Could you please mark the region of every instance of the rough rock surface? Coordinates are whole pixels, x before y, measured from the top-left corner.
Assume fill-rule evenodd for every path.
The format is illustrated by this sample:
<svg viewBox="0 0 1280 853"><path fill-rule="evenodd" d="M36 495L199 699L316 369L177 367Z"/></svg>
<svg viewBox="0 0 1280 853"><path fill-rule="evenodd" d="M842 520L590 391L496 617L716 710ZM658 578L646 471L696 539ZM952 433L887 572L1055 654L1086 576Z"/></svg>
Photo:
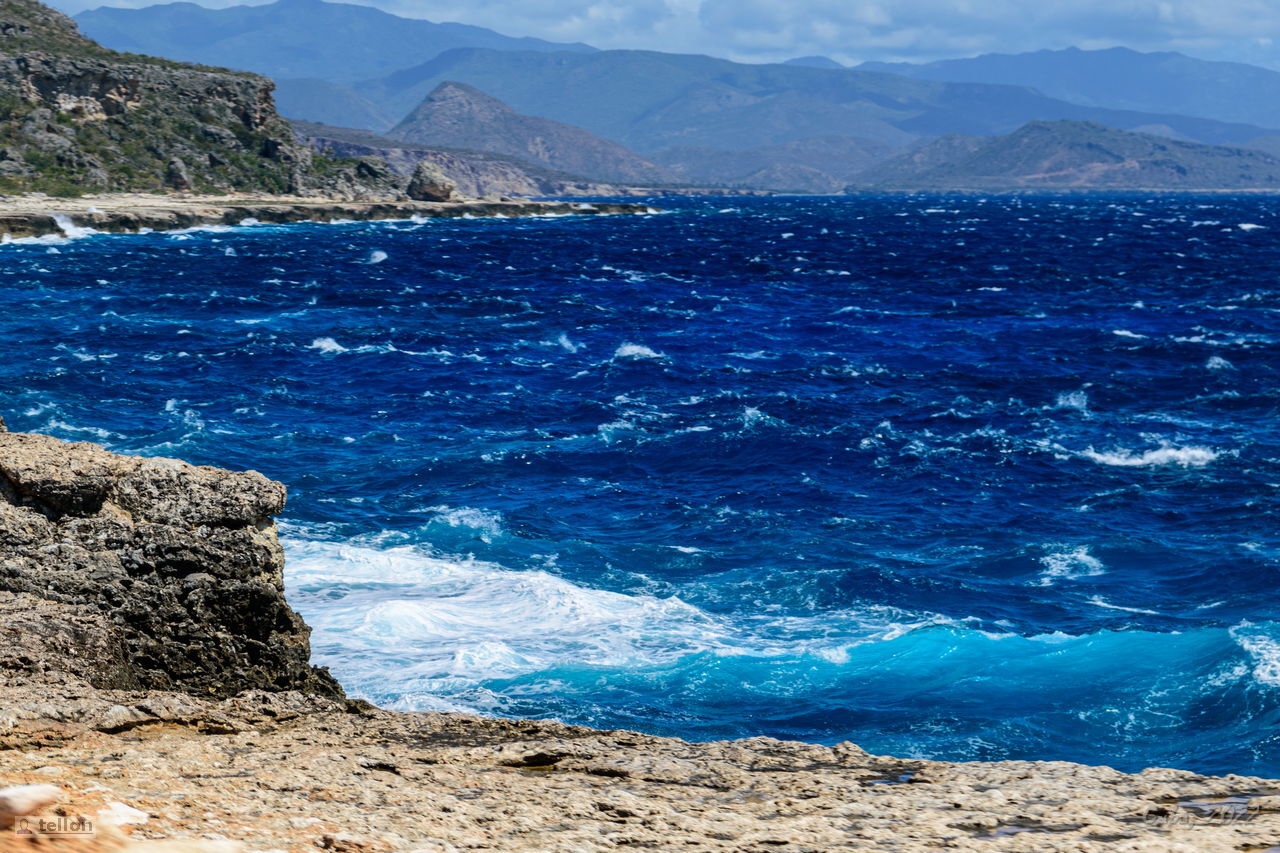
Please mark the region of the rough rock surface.
<svg viewBox="0 0 1280 853"><path fill-rule="evenodd" d="M96 691L72 684L34 689L17 678L0 690L0 785L51 783L63 788L67 814L94 814L116 801L151 816L133 831L133 839L236 840L252 851L322 849L355 852L486 850L578 853L625 849L709 851L1017 851L1021 853L1233 853L1268 850L1280 840L1280 782L1241 777L1207 778L1172 770L1152 770L1136 775L1060 762L944 763L873 756L848 743L830 747L766 739L697 744L627 732L601 732L554 723L493 720L438 713L397 713L294 694L249 693L220 703L173 694ZM40 846L0 848L43 853L61 853L47 838Z"/></svg>
<svg viewBox="0 0 1280 853"><path fill-rule="evenodd" d="M518 200L442 202L395 201L389 202L333 201L301 197L206 196L170 197L136 194L92 195L74 200L54 200L43 197L0 198L0 239L63 234L78 227L113 233L136 232L144 228L169 230L206 225L240 225L247 220L261 223L328 222L339 220L385 220L392 219L637 214L653 211L647 205L619 203L583 204Z"/></svg>
<svg viewBox="0 0 1280 853"><path fill-rule="evenodd" d="M457 200L456 183L447 177L440 167L428 161L423 161L418 163L405 191L410 199L422 201L445 202Z"/></svg>
<svg viewBox="0 0 1280 853"><path fill-rule="evenodd" d="M294 120L292 125L299 139L317 151L330 156L351 158L373 156L385 160L393 170L405 177L411 176L419 164L425 162L437 166L455 185L460 194L470 197L482 197L492 195L525 196L612 196L630 194L628 188L594 181L541 167L514 157L487 152L427 146L396 140L371 132Z"/></svg>
<svg viewBox="0 0 1280 853"><path fill-rule="evenodd" d="M265 77L111 51L81 36L72 20L35 0L0 0L0 192L42 191L66 196L105 190L222 190L307 193L345 199L394 199L402 197L403 181L385 166L315 157L310 148L297 142L288 123L275 111L272 82Z"/></svg>
<svg viewBox="0 0 1280 853"><path fill-rule="evenodd" d="M279 593L281 560L269 516L283 505L283 488L259 475L119 456L90 444L67 444L45 436L0 433L0 823L0 853L305 853L439 853L480 850L586 853L624 849L708 851L1002 851L1010 853L1219 853L1280 851L1280 781L1155 769L1137 775L1061 762L950 763L874 756L847 742L830 747L760 738L703 745L623 731L598 731L551 722L485 719L455 714L390 712L342 697L330 679L306 667L306 630ZM81 816L93 823L92 834L67 834Z"/></svg>
<svg viewBox="0 0 1280 853"><path fill-rule="evenodd" d="M596 180L632 184L671 183L675 178L670 172L620 145L577 127L539 117L520 114L500 101L468 85L449 81L442 83L412 112L386 135L394 138L427 145L477 150L509 155L550 168Z"/></svg>
<svg viewBox="0 0 1280 853"><path fill-rule="evenodd" d="M271 517L285 506L285 488L255 472L228 472L167 459L143 459L113 454L92 443L66 443L49 436L3 432L0 436L0 634L8 638L0 659L11 668L37 672L58 669L84 673L89 684L105 688L165 688L226 697L248 689L304 689L324 695L342 695L335 681L309 664L309 629L285 601L283 591L284 556Z"/></svg>

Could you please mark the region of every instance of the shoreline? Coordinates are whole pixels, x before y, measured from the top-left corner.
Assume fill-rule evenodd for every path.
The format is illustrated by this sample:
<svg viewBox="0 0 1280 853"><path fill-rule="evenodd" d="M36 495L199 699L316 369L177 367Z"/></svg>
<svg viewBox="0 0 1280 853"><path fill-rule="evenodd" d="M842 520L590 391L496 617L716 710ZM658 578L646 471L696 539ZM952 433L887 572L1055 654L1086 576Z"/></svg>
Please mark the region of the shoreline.
<svg viewBox="0 0 1280 853"><path fill-rule="evenodd" d="M328 671L310 666L310 630L284 599L284 556L273 521L285 502L285 487L261 475L111 453L97 445L6 431L0 420L0 541L6 542L0 596L0 849L9 853L451 853L466 850L590 853L628 849L708 851L965 850L1017 853L1223 853L1280 851L1280 780L1154 768L1136 774L1060 761L949 762L871 755L850 742L826 746L761 737L705 743L542 721L482 718L458 713L390 711L347 697ZM29 836L10 835L6 827L24 818L36 830Z"/></svg>
<svg viewBox="0 0 1280 853"><path fill-rule="evenodd" d="M537 201L516 199L443 202L405 201L351 201L285 196L170 196L138 194L111 194L65 199L31 196L0 198L0 237L9 240L68 234L69 230L84 229L102 233L138 233L146 230L167 231L213 225L272 224L312 222L407 220L415 218L513 218L543 216L648 214L657 210L645 204L610 202Z"/></svg>

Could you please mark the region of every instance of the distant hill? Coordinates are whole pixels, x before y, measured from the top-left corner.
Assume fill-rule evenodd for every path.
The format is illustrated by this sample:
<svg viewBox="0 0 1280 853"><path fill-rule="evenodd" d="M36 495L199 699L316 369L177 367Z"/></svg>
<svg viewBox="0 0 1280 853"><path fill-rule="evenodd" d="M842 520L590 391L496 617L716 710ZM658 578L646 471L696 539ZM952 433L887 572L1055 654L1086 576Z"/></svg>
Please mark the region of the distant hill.
<svg viewBox="0 0 1280 853"><path fill-rule="evenodd" d="M781 64L805 67L810 67L830 69L844 69L846 66L828 57L822 56L804 56L787 60Z"/></svg>
<svg viewBox="0 0 1280 853"><path fill-rule="evenodd" d="M88 191L239 190L262 192L361 192L386 178L384 190L398 192L392 175L375 163L341 164L320 160L296 142L290 127L274 110L271 81L253 74L229 72L107 50L81 35L71 19L33 0L0 0L0 188L0 192L38 191L71 196Z"/></svg>
<svg viewBox="0 0 1280 853"><path fill-rule="evenodd" d="M477 150L509 155L547 167L597 180L635 184L672 182L674 175L618 144L576 127L543 118L520 114L500 101L471 86L446 80L440 84L399 124L388 133L391 137L415 143Z"/></svg>
<svg viewBox="0 0 1280 853"><path fill-rule="evenodd" d="M587 53L543 53L462 49L451 51L421 65L357 85L355 90L390 115L406 114L440 83L451 80L474 86L526 114L540 116L580 127L646 155L671 147L741 149L783 144L813 137L847 136L903 148L922 137L958 133L993 135L1009 133L1031 120L1091 120L1126 129L1164 126L1171 133L1208 143L1241 143L1268 133L1261 128L1179 116L1097 109L1053 99L1025 87L924 81L883 73L783 65L747 65L709 57L640 51L602 51Z"/></svg>
<svg viewBox="0 0 1280 853"><path fill-rule="evenodd" d="M1172 113L1280 129L1280 72L1240 63L1200 60L1174 52L1144 53L1122 48L1091 50L1069 49L1015 54L990 54L968 59L948 60L919 65L904 63L863 63L858 69L896 73L924 80L1030 86L1048 96L1087 106L1158 113Z"/></svg>
<svg viewBox="0 0 1280 853"><path fill-rule="evenodd" d="M375 77L430 60L442 52L461 47L535 51L588 51L593 49L583 44L559 44L532 38L513 38L479 27L398 17L368 6L323 2L316 0L278 0L272 4L209 9L186 1L135 9L101 7L75 16L83 32L109 48L262 73L277 79L303 78L347 82Z"/></svg>
<svg viewBox="0 0 1280 853"><path fill-rule="evenodd" d="M778 145L739 150L687 147L667 149L653 155L653 160L671 171L684 182L731 187L747 187L785 192L838 193L858 173L894 154L894 150L885 144L869 140L838 136L825 136L805 139Z"/></svg>
<svg viewBox="0 0 1280 853"><path fill-rule="evenodd" d="M584 196L621 195L628 191L624 188L541 167L514 157L479 151L427 146L394 139L363 130L296 121L291 122L298 138L318 151L342 157L378 157L384 159L394 171L405 177L412 175L419 162L435 163L453 183L461 194L472 197L498 196Z"/></svg>
<svg viewBox="0 0 1280 853"><path fill-rule="evenodd" d="M1012 134L992 139L957 136L941 138L876 166L859 175L850 189L1073 189L1233 189L1280 188L1280 159L1256 150L1181 142L1147 134L1125 132L1090 122L1032 122Z"/></svg>

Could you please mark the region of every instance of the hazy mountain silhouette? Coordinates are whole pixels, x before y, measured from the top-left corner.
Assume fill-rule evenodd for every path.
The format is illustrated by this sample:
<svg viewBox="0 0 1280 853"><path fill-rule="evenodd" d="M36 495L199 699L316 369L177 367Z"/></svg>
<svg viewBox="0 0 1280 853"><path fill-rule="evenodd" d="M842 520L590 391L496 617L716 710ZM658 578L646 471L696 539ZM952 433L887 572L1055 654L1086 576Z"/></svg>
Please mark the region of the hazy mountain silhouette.
<svg viewBox="0 0 1280 853"><path fill-rule="evenodd" d="M505 50L592 51L583 44L558 44L532 38L514 38L480 27L399 17L371 7L313 0L279 0L268 5L207 9L190 2L156 5L138 9L104 7L80 13L75 18L84 34L113 49L257 72L276 78L309 78L345 82L375 77L428 60L447 50L468 46Z"/></svg>
<svg viewBox="0 0 1280 853"><path fill-rule="evenodd" d="M1280 129L1280 72L1240 63L1207 61L1172 52L1143 53L1124 48L1093 50L1069 49L1018 54L989 54L970 59L948 60L919 65L903 63L863 63L858 69L890 72L927 80L1030 86L1051 97L1089 106L1159 113L1173 113Z"/></svg>

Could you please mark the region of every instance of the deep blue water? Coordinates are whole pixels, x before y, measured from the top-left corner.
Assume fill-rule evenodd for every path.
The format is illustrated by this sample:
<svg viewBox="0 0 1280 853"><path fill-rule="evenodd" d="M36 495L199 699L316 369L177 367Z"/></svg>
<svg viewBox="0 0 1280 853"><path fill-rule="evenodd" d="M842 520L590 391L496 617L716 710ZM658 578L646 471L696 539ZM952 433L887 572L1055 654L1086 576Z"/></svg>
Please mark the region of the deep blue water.
<svg viewBox="0 0 1280 853"><path fill-rule="evenodd" d="M951 197L662 201L670 213L644 217L315 225L82 239L0 247L0 408L13 428L101 442L114 449L259 470L290 485L285 524L291 599L315 628L315 653L354 693L394 707L468 709L712 739L761 734L832 742L849 739L874 752L958 759L1035 758L1280 775L1280 429L1280 200L1260 197L1123 196L1018 198Z"/></svg>

